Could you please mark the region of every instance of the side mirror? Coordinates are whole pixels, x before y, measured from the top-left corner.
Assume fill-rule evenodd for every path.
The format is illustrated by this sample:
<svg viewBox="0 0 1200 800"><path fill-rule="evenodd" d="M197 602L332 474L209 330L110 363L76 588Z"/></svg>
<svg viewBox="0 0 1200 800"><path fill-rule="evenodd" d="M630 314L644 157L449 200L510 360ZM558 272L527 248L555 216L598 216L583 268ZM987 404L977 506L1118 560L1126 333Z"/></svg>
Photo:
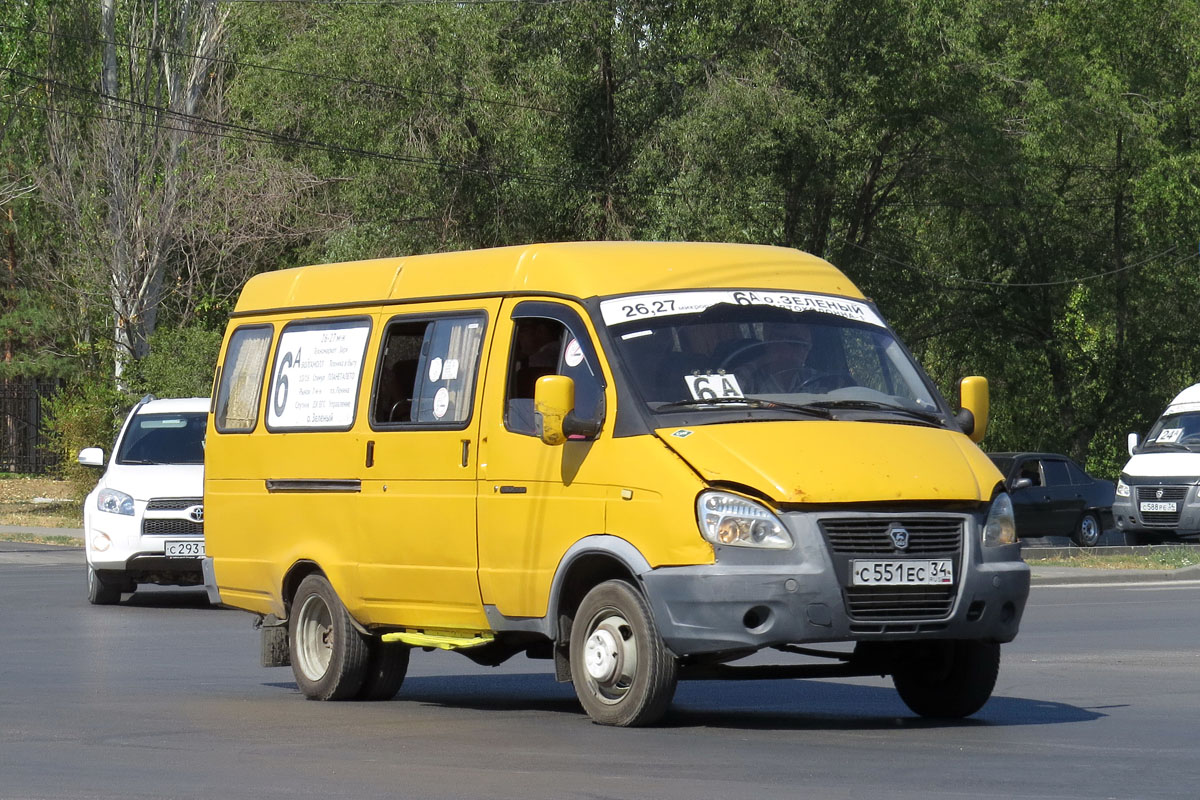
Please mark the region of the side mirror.
<svg viewBox="0 0 1200 800"><path fill-rule="evenodd" d="M1129 433L1127 437L1127 447L1129 455L1133 456L1139 444L1139 435L1136 433Z"/></svg>
<svg viewBox="0 0 1200 800"><path fill-rule="evenodd" d="M77 459L78 463L84 466L97 467L104 467L104 452L102 448L96 447L89 447L80 451Z"/></svg>
<svg viewBox="0 0 1200 800"><path fill-rule="evenodd" d="M980 376L964 377L960 383L960 401L961 409L956 416L956 421L971 440L977 443L981 441L986 432L989 418L989 392L987 378Z"/></svg>
<svg viewBox="0 0 1200 800"><path fill-rule="evenodd" d="M574 404L575 388L573 379L567 376L557 375L539 377L535 385L535 424L540 437L544 443L555 446L565 444L568 439L576 436L590 438L598 434L601 426L598 421L581 420L574 415Z"/></svg>
<svg viewBox="0 0 1200 800"><path fill-rule="evenodd" d="M1032 480L1029 478L1022 477L1013 482L1011 489L1013 491L1028 488L1032 486Z"/></svg>

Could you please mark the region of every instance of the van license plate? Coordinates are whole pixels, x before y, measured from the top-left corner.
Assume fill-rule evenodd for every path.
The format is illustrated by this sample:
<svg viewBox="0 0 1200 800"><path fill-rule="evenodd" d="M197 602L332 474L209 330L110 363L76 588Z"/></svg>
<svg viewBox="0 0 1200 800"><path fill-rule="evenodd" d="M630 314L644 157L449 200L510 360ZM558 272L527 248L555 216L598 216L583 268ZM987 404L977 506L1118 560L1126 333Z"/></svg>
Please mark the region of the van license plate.
<svg viewBox="0 0 1200 800"><path fill-rule="evenodd" d="M165 555L168 557L197 557L205 555L205 545L203 541L189 540L167 540L165 543Z"/></svg>
<svg viewBox="0 0 1200 800"><path fill-rule="evenodd" d="M1141 512L1174 512L1178 509L1176 502L1141 502L1139 507Z"/></svg>
<svg viewBox="0 0 1200 800"><path fill-rule="evenodd" d="M947 559L941 560L851 560L851 573L852 585L888 585L892 586L953 584L952 560Z"/></svg>

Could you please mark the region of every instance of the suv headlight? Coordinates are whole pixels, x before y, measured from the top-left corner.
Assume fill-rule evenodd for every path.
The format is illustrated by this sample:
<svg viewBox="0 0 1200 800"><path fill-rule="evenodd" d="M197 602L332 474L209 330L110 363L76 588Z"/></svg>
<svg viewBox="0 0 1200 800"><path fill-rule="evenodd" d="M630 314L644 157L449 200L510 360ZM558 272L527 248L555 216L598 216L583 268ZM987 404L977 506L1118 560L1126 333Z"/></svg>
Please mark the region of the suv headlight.
<svg viewBox="0 0 1200 800"><path fill-rule="evenodd" d="M129 495L113 489L102 489L97 496L97 506L100 511L117 514L133 516L134 512L134 499Z"/></svg>
<svg viewBox="0 0 1200 800"><path fill-rule="evenodd" d="M1119 479L1116 485L1116 496L1121 497L1130 497L1131 493L1130 488L1123 480Z"/></svg>
<svg viewBox="0 0 1200 800"><path fill-rule="evenodd" d="M700 530L705 539L714 544L720 545L777 549L787 549L793 546L791 537L778 517L764 505L749 499L725 492L709 491L701 494L697 501L697 513Z"/></svg>
<svg viewBox="0 0 1200 800"><path fill-rule="evenodd" d="M984 525L982 537L984 546L997 546L1011 544L1017 540L1013 506L1010 496L1006 493L1001 493L994 500L989 511Z"/></svg>

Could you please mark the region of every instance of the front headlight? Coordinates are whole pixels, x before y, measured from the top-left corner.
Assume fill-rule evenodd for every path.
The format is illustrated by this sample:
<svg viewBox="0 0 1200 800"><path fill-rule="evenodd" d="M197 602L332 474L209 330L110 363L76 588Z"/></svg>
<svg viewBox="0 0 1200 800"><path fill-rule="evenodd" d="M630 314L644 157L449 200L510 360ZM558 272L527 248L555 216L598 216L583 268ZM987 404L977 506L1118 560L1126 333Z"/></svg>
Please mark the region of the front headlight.
<svg viewBox="0 0 1200 800"><path fill-rule="evenodd" d="M697 503L697 511L700 530L705 539L714 544L721 545L775 549L787 549L793 546L792 540L779 518L764 505L740 496L724 492L711 491L700 494Z"/></svg>
<svg viewBox="0 0 1200 800"><path fill-rule="evenodd" d="M1130 488L1124 481L1119 479L1116 485L1116 496L1121 497L1130 497L1131 493Z"/></svg>
<svg viewBox="0 0 1200 800"><path fill-rule="evenodd" d="M100 511L117 514L133 516L134 512L134 500L130 495L111 489L102 489L97 496L97 506Z"/></svg>
<svg viewBox="0 0 1200 800"><path fill-rule="evenodd" d="M1007 493L1000 493L993 502L984 525L982 538L984 546L997 546L1011 544L1016 541L1016 528L1013 507L1011 499Z"/></svg>

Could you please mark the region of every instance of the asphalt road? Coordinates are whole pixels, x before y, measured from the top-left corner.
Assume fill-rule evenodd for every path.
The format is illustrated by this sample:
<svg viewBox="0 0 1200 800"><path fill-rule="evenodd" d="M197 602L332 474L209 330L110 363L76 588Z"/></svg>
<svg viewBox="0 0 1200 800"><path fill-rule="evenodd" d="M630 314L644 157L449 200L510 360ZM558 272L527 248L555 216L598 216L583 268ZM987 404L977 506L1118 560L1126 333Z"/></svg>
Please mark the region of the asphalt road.
<svg viewBox="0 0 1200 800"><path fill-rule="evenodd" d="M579 710L569 685L555 684L544 663L518 658L497 669L480 668L453 653L417 653L400 697L389 703L314 703L300 697L288 669L260 669L251 615L207 608L202 591L149 588L113 607L91 607L85 600L82 554L9 544L0 547L0 798L424 798L914 798L1196 798L1200 777L1196 738L1200 728L1200 583L1035 587L1021 635L1006 650L994 697L974 719L953 725L914 719L886 680L684 683L664 726L622 731L593 725Z"/></svg>

